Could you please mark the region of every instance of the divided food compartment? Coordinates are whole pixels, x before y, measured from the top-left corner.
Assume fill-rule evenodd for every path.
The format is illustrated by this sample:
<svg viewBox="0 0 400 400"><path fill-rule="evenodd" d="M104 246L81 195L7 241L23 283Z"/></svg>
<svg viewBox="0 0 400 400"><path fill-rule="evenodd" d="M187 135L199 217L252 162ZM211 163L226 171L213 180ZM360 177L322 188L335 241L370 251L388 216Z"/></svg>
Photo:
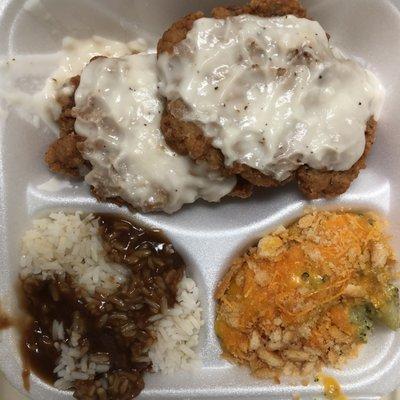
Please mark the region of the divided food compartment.
<svg viewBox="0 0 400 400"><path fill-rule="evenodd" d="M50 179L51 175L42 161L45 149L56 135L42 122L36 127L30 123L28 115L14 110L0 115L1 132L0 195L0 297L3 307L11 311L16 305L14 289L18 271L20 237L32 218L47 214L53 210L124 213L149 226L163 229L187 263L189 272L200 288L205 324L202 330L199 351L204 366L192 374L182 372L170 377L157 374L147 374L146 387L140 397L151 399L240 398L287 399L297 392L302 399L321 397L322 389L318 383L295 386L254 379L245 368L239 368L220 358L220 348L213 327L215 308L213 296L217 283L233 258L262 234L301 215L307 207L366 209L378 210L387 218L394 248L400 255L400 159L399 112L400 76L397 69L400 64L400 1L374 0L303 0L310 13L331 35L331 40L348 54L361 60L378 75L386 89L386 101L378 128L377 139L367 166L346 194L332 201L304 202L293 185L282 189L260 191L248 200L225 200L220 204L195 203L170 216L162 214L133 215L124 208L98 203L90 196L87 185L79 182L58 192L47 192L37 187ZM2 60L22 55L53 53L60 49L62 38L68 35L81 38L96 35L123 41L128 41L144 35L143 31L147 31L146 39L157 38L170 23L189 12L199 10L208 11L214 6L226 3L218 0L74 0L67 1L46 0L0 0L0 49ZM352 399L376 399L400 386L400 334L378 327L358 357L350 362L340 371L328 370L341 384L344 392ZM0 348L0 367L13 385L22 391L21 364L17 348L19 339L11 329L2 333ZM32 376L30 398L35 399L70 399L71 393L57 391ZM49 57L48 64L19 82L26 92L32 93L41 86L53 66Z"/></svg>

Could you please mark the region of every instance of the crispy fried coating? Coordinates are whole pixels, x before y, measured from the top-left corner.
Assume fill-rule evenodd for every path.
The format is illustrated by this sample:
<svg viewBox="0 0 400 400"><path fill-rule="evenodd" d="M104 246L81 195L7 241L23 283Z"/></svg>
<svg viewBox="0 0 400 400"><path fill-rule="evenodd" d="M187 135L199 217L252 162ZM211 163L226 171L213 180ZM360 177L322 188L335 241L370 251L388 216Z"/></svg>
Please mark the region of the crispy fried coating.
<svg viewBox="0 0 400 400"><path fill-rule="evenodd" d="M59 126L60 137L50 145L45 155L44 159L46 163L51 171L65 176L77 178L81 177L80 169L84 166L85 162L78 148L79 143L83 141L81 137L75 133L74 128L75 119L72 115L72 110L75 105L74 96L62 96L57 99L61 107L61 113L57 122ZM80 83L80 76L76 76L70 79L69 83L74 92Z"/></svg>
<svg viewBox="0 0 400 400"><path fill-rule="evenodd" d="M71 133L61 137L49 146L44 158L51 171L66 176L76 178L81 177L80 169L84 166L85 162L81 154L78 149L78 144L82 141L81 137L73 133Z"/></svg>
<svg viewBox="0 0 400 400"><path fill-rule="evenodd" d="M366 158L371 149L375 139L376 128L377 122L371 117L367 124L365 135L366 135L366 144L364 152L360 159L348 170L344 171L322 171L303 166L296 171L296 181L301 192L309 199L314 199L322 197L327 198L331 198L339 195L347 191L352 182L358 177L360 170L366 168Z"/></svg>

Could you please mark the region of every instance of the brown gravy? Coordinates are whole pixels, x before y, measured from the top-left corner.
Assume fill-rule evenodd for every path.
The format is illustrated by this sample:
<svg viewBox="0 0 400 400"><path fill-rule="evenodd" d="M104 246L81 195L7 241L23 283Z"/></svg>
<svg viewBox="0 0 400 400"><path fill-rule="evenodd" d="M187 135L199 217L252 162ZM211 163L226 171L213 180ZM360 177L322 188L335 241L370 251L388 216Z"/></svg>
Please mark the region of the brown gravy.
<svg viewBox="0 0 400 400"><path fill-rule="evenodd" d="M9 328L13 325L13 321L12 320L8 315L8 314L1 309L1 305L0 308L0 330L3 330Z"/></svg>
<svg viewBox="0 0 400 400"><path fill-rule="evenodd" d="M21 331L22 331L26 325L24 319L16 317L12 318L2 309L0 304L0 330L4 330L9 328L14 327ZM23 368L22 375L21 373L24 388L28 391L30 390L30 384L29 377L30 371L24 365Z"/></svg>

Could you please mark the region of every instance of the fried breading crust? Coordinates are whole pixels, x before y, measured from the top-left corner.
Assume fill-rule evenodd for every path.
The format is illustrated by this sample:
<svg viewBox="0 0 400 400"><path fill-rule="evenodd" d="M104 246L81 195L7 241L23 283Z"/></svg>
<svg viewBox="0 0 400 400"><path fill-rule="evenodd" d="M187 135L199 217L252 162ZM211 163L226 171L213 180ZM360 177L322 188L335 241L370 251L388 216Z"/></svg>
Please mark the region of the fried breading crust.
<svg viewBox="0 0 400 400"><path fill-rule="evenodd" d="M242 14L251 14L266 17L280 16L292 14L298 17L306 17L306 11L302 6L298 0L251 0L249 4L244 6L239 6L217 7L212 10L212 17L221 19ZM190 14L173 24L163 35L158 44L157 50L159 54L165 51L172 52L175 45L186 38L187 33L191 30L195 21L205 16L203 12L199 11Z"/></svg>
<svg viewBox="0 0 400 400"><path fill-rule="evenodd" d="M278 181L245 164L235 163L231 166L225 166L223 153L212 146L212 141L204 135L201 127L192 122L187 122L182 119L185 109L185 105L181 99L169 101L162 117L161 128L167 143L170 147L180 154L188 155L195 160L207 162L211 169L218 171L225 176L236 175L240 176L245 180L256 186L273 187L281 186L293 179L297 181L300 191L308 198L313 199L323 197L327 198L339 195L346 191L354 179L358 176L360 169L365 168L365 161L374 141L376 124L372 116L368 122L366 130L366 145L364 153L358 162L350 169L346 171L328 171L318 170L305 166L300 167L290 178L283 182ZM251 14L268 17L292 14L298 17L306 17L306 12L298 0L252 0L249 4L241 7L217 7L212 12L213 18L223 18L243 14ZM175 45L186 38L187 33L191 30L195 21L205 16L201 11L189 15L174 23L164 34L158 43L157 51L159 55L164 52L172 52Z"/></svg>
<svg viewBox="0 0 400 400"><path fill-rule="evenodd" d="M370 151L375 140L376 127L377 125L376 121L371 117L367 124L365 135L366 135L366 144L364 152L360 159L347 171L322 171L303 166L296 171L296 179L300 190L308 199L316 199L321 197L330 198L337 196L347 191L352 182L358 177L360 170L366 168L366 160L367 156Z"/></svg>
<svg viewBox="0 0 400 400"><path fill-rule="evenodd" d="M50 145L45 155L44 159L51 171L66 176L76 178L81 177L81 168L85 165L85 161L82 156L78 148L79 143L83 141L81 137L75 133L74 128L75 119L72 115L72 110L75 105L73 94L72 96L64 96L57 99L62 108L60 116L57 122L59 126L60 138ZM70 79L69 83L75 91L79 84L80 80L80 76L76 76Z"/></svg>

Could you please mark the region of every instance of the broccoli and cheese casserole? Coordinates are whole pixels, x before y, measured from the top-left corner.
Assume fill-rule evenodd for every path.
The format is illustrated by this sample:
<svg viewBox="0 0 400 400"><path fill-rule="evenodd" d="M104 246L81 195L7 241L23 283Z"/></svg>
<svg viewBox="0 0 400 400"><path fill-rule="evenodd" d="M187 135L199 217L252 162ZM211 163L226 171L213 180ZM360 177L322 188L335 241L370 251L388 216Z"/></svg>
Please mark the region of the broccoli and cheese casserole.
<svg viewBox="0 0 400 400"><path fill-rule="evenodd" d="M310 375L325 366L337 366L356 354L360 344L366 341L374 323L379 322L392 329L399 328L398 289L393 285L395 257L383 228L384 223L379 217L371 213L329 212L314 212L306 215L287 228L281 227L271 234L265 236L253 247L235 261L220 283L216 295L218 303L216 322L216 328L225 356L239 363L248 365L255 377L280 379L280 375L295 376Z"/></svg>

